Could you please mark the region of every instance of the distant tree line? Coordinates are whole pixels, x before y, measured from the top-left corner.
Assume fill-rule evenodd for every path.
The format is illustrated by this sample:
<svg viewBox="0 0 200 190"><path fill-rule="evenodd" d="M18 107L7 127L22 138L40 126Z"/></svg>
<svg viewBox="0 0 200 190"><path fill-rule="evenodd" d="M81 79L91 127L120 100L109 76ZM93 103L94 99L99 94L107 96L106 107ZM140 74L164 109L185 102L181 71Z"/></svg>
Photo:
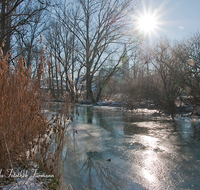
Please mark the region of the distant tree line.
<svg viewBox="0 0 200 190"><path fill-rule="evenodd" d="M124 102L128 102L129 109L137 108L137 102L145 101L149 101L154 104L159 108L166 111L173 117L175 113L179 112L182 107L191 107L192 114L200 104L200 75L199 71L200 67L200 33L198 32L192 34L187 38L181 41L171 41L167 39L160 39L155 46L139 46L136 57L132 57L132 66L130 70L130 74L125 80L121 81L112 80L108 86L112 89L111 85L118 83L112 91L115 94L122 92L125 96Z"/></svg>

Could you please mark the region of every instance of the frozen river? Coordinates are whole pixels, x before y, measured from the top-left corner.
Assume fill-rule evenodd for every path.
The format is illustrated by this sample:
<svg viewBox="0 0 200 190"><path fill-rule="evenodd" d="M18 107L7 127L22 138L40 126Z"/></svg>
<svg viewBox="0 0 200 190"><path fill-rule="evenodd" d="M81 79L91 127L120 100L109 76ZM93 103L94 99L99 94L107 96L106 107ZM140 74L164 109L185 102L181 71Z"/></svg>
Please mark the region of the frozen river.
<svg viewBox="0 0 200 190"><path fill-rule="evenodd" d="M174 122L167 120L158 120L147 115L143 114L131 114L98 107L79 106L76 111L80 114L75 116L74 121L68 128L66 144L63 151L63 163L61 169L63 176L63 185L71 184L74 190L88 189L89 190L113 190L117 189L124 190L151 189L160 190L167 189L171 190L186 189L200 189L200 126L198 122L195 122L188 118L180 118ZM73 133L74 128L79 133Z"/></svg>

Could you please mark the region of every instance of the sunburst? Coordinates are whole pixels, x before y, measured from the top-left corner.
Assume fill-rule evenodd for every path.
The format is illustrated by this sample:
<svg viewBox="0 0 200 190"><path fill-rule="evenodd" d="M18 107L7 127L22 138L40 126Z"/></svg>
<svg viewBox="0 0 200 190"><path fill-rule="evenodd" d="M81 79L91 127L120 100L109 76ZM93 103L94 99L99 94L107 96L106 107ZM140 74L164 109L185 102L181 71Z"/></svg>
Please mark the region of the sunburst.
<svg viewBox="0 0 200 190"><path fill-rule="evenodd" d="M137 28L141 31L145 33L149 33L148 34L152 32L156 33L155 32L155 31L158 26L158 22L155 14L146 13L142 15L137 19Z"/></svg>

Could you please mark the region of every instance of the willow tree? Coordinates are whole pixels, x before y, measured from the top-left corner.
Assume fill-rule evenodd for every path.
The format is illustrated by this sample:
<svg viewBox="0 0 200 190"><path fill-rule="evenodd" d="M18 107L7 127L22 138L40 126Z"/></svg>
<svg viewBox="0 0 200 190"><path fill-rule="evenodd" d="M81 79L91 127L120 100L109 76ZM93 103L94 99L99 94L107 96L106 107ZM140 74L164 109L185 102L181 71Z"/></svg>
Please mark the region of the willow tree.
<svg viewBox="0 0 200 190"><path fill-rule="evenodd" d="M57 19L73 34L79 42L80 46L78 52L78 60L85 70L86 87L87 95L87 99L90 99L94 102L98 100L98 96L94 97L94 89L93 83L97 75L101 68L109 67L109 71L105 77L102 85L98 89L97 95L102 89L108 81L110 77L114 74L119 67L122 62L122 60L127 52L124 51L124 45L126 37L131 34L127 31L130 25L130 14L133 14L133 10L135 7L135 3L131 0L123 0L125 1L117 0L79 0L74 3L63 5L63 3L60 7L56 12ZM111 57L114 57L115 59L111 61ZM76 20L76 23L73 21Z"/></svg>

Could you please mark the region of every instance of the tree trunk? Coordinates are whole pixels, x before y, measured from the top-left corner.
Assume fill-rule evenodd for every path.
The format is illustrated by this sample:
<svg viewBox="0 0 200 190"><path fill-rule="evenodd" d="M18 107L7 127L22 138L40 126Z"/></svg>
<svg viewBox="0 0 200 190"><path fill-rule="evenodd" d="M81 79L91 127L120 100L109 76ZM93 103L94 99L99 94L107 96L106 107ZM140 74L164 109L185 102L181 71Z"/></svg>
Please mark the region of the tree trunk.
<svg viewBox="0 0 200 190"><path fill-rule="evenodd" d="M2 0L1 7L2 5L1 12L1 24L0 22L1 26L1 32L0 45L4 45L2 44L5 36L5 6L6 8L5 3L6 5L5 0ZM4 52L4 47L3 50Z"/></svg>
<svg viewBox="0 0 200 190"><path fill-rule="evenodd" d="M96 102L98 102L100 98L101 94L103 88L101 86L97 94L96 98Z"/></svg>
<svg viewBox="0 0 200 190"><path fill-rule="evenodd" d="M53 66L52 59L52 55L51 58L51 62L50 66L51 70L51 88L52 86L51 91L53 98L55 98L55 93L54 80Z"/></svg>
<svg viewBox="0 0 200 190"><path fill-rule="evenodd" d="M94 96L93 98L92 84L92 78L90 75L86 77L86 84L87 98L86 96L87 99L93 101L91 102L95 103Z"/></svg>
<svg viewBox="0 0 200 190"><path fill-rule="evenodd" d="M56 97L57 101L59 98L59 86L58 75L58 71L56 58L55 56L55 71L56 79L56 83L57 91L56 89L57 94ZM56 56L56 51L55 54Z"/></svg>
<svg viewBox="0 0 200 190"><path fill-rule="evenodd" d="M3 45L3 41L5 40L4 46L2 47L3 51L3 55L5 56L9 51L10 50L10 46L11 32L10 34L11 26L11 15L8 15L6 19L6 14L10 9L10 3L8 0L6 3L6 0L2 0L1 7L1 23L0 21L1 29L0 46Z"/></svg>

